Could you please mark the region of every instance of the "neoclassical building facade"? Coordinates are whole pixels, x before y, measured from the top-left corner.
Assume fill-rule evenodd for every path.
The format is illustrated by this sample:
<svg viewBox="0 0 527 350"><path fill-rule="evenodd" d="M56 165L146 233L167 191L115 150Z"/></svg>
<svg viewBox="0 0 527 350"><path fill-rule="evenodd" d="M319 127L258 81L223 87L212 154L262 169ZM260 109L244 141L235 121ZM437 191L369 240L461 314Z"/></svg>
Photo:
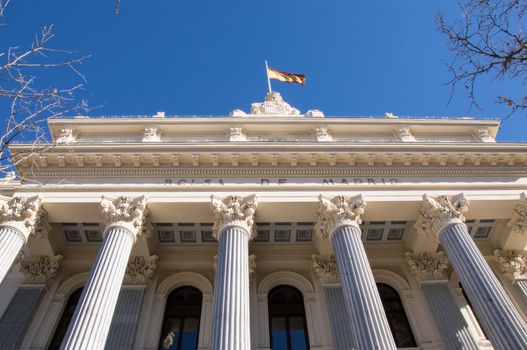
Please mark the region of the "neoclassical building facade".
<svg viewBox="0 0 527 350"><path fill-rule="evenodd" d="M527 235L527 143L496 143L499 122L494 120L430 118L402 118L389 113L382 117L327 117L316 109L302 114L273 91L247 113L237 109L224 117L166 116L162 112L152 116L94 118L82 116L48 121L52 141L48 144L13 144L10 148L18 174L0 180L0 349L210 349L214 350L395 349L527 349L527 268L525 254Z"/></svg>

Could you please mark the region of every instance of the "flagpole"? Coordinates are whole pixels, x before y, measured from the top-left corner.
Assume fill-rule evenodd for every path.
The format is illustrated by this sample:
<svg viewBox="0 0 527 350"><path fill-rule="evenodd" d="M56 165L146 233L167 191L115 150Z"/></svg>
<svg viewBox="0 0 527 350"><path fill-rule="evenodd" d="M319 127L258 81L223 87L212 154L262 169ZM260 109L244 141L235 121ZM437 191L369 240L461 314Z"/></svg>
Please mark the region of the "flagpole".
<svg viewBox="0 0 527 350"><path fill-rule="evenodd" d="M266 73L268 85L268 92L270 93L272 92L270 80L268 73L268 65L266 60L265 59Z"/></svg>

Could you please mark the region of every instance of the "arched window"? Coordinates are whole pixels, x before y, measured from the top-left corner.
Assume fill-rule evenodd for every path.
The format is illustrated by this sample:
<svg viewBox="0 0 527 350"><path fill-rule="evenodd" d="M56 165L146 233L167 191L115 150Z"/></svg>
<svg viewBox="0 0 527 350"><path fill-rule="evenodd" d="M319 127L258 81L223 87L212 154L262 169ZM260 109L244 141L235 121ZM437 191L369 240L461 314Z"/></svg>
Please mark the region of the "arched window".
<svg viewBox="0 0 527 350"><path fill-rule="evenodd" d="M303 297L302 293L297 289L290 286L282 285L274 288L269 292L268 297L271 348L274 350L305 350L309 349L309 344L304 306Z"/></svg>
<svg viewBox="0 0 527 350"><path fill-rule="evenodd" d="M48 349L53 350L60 349L61 344L65 335L78 303L82 293L83 288L79 288L71 294L63 311L62 315Z"/></svg>
<svg viewBox="0 0 527 350"><path fill-rule="evenodd" d="M378 283L377 286L381 299L389 324L393 336L397 347L413 347L417 346L409 323L401 300L399 295L395 289L385 284Z"/></svg>
<svg viewBox="0 0 527 350"><path fill-rule="evenodd" d="M197 349L198 343L200 318L202 301L202 293L197 289L193 287L180 287L171 292L168 296L164 315L161 335L159 349L166 350L193 350Z"/></svg>

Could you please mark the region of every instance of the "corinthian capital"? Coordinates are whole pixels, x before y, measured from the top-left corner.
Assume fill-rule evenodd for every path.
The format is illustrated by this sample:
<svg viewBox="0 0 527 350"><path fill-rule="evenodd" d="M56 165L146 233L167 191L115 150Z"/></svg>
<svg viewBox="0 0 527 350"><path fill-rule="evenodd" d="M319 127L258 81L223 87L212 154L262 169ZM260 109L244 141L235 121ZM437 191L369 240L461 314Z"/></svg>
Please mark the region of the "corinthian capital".
<svg viewBox="0 0 527 350"><path fill-rule="evenodd" d="M48 256L31 256L27 258L22 257L20 261L20 270L24 275L24 284L46 284L54 278L60 267L63 259L62 255L57 255L52 257Z"/></svg>
<svg viewBox="0 0 527 350"><path fill-rule="evenodd" d="M106 218L106 223L107 227L114 226L121 226L131 231L135 235L141 234L149 226L147 218L148 210L146 207L147 197L143 196L135 198L126 197L122 196L117 198L111 198L103 196L100 205L102 211Z"/></svg>
<svg viewBox="0 0 527 350"><path fill-rule="evenodd" d="M513 233L527 234L527 201L525 193L521 193L519 203L515 207L513 211L513 216L507 224L511 229Z"/></svg>
<svg viewBox="0 0 527 350"><path fill-rule="evenodd" d="M211 208L214 216L213 237L218 240L220 234L225 227L230 226L239 226L245 229L249 232L250 239L254 236L253 232L254 224L254 216L257 205L257 198L255 194L245 197L231 195L225 198L219 197L212 195L211 198Z"/></svg>
<svg viewBox="0 0 527 350"><path fill-rule="evenodd" d="M463 193L453 196L448 196L444 195L435 197L423 195L423 203L421 208L419 211L419 217L415 225L418 235L425 235L432 234L436 235L447 225L455 223L463 223L465 220L464 214L468 209L469 202L465 197Z"/></svg>
<svg viewBox="0 0 527 350"><path fill-rule="evenodd" d="M20 231L24 234L26 239L28 238L29 234L34 233L36 225L37 225L42 213L41 209L42 199L40 196L34 196L28 198L17 196L11 198L2 196L0 198L1 205L0 208L0 225L12 226Z"/></svg>
<svg viewBox="0 0 527 350"><path fill-rule="evenodd" d="M340 283L339 274L337 268L336 259L334 255L322 255L312 254L312 264L316 274L322 284L331 284Z"/></svg>
<svg viewBox="0 0 527 350"><path fill-rule="evenodd" d="M446 271L448 267L448 260L444 253L445 252L425 253L416 253L406 252L405 256L411 272L419 282L443 280L447 280Z"/></svg>
<svg viewBox="0 0 527 350"><path fill-rule="evenodd" d="M137 256L132 257L128 263L123 282L124 285L144 285L153 275L155 271L157 266L158 256L153 255L149 257Z"/></svg>
<svg viewBox="0 0 527 350"><path fill-rule="evenodd" d="M524 252L521 253L515 250L509 250L505 251L499 250L495 250L494 257L498 264L501 271L509 280L514 281L517 279L527 278L527 264L526 257Z"/></svg>
<svg viewBox="0 0 527 350"><path fill-rule="evenodd" d="M330 198L320 195L319 198L320 204L318 214L318 220L315 228L317 236L321 238L328 238L336 228L346 225L350 225L357 226L361 224L361 215L363 214L366 203L363 199L362 195L358 195L354 197L342 196L337 196Z"/></svg>

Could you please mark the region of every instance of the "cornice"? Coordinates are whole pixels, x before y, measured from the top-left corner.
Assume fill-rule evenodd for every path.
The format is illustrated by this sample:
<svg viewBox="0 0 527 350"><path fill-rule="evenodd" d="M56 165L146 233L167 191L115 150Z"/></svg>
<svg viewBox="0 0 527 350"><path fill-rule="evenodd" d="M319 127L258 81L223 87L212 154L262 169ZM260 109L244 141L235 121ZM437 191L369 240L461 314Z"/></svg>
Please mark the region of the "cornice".
<svg viewBox="0 0 527 350"><path fill-rule="evenodd" d="M440 177L444 176L471 177L527 177L527 166L504 167L500 166L492 167L476 167L472 166L456 167L449 166L441 167L425 167L419 166L413 167L389 166L359 167L232 167L90 167L68 168L52 167L23 169L23 177L32 178L95 177L173 177L177 178L186 177L204 178L223 177L295 177L383 177L394 176L411 177L415 176Z"/></svg>

